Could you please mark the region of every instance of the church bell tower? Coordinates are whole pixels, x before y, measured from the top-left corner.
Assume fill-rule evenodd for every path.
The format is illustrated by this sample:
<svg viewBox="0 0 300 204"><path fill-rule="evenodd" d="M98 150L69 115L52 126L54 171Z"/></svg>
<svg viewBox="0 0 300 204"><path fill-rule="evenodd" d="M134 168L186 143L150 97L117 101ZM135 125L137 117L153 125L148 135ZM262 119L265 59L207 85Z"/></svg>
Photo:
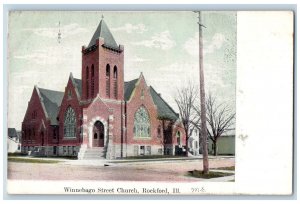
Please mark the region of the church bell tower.
<svg viewBox="0 0 300 204"><path fill-rule="evenodd" d="M115 40L107 25L102 16L102 18L88 45L89 46L82 46L82 100L89 100L95 98L99 94L100 97L104 99L119 100L124 100L124 45L118 45Z"/></svg>

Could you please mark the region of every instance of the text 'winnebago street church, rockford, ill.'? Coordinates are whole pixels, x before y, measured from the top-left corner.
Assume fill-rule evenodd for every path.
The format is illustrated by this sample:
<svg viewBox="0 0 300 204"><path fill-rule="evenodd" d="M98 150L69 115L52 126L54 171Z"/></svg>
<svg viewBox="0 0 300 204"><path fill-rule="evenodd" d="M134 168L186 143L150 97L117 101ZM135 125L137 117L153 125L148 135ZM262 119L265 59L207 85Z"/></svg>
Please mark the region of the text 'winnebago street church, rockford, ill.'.
<svg viewBox="0 0 300 204"><path fill-rule="evenodd" d="M185 146L186 137L178 115L151 86L147 86L144 76L140 74L139 78L124 83L124 46L117 44L107 25L102 18L87 47L82 46L82 80L74 78L71 73L64 92L45 89L35 86L22 124L22 152L27 153L31 150L31 154L45 156L78 156L78 159L110 159L142 155L174 155L181 151Z"/></svg>

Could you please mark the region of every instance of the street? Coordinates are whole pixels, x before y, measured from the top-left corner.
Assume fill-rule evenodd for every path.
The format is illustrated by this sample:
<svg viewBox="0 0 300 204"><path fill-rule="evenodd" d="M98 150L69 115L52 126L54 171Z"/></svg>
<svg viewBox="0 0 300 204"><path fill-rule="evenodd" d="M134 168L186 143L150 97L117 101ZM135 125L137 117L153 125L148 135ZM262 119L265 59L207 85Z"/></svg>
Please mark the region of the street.
<svg viewBox="0 0 300 204"><path fill-rule="evenodd" d="M15 180L92 180L121 181L148 181L179 182L177 181L186 182L190 182L204 180L187 176L187 172L195 169L200 170L202 169L202 160L196 160L166 160L151 162L152 161L136 162L112 163L106 162L84 161L77 160L71 161L71 160L53 164L21 162L8 162L8 179ZM219 157L219 158L210 159L209 164L211 169L215 168L235 166L235 158L223 158Z"/></svg>

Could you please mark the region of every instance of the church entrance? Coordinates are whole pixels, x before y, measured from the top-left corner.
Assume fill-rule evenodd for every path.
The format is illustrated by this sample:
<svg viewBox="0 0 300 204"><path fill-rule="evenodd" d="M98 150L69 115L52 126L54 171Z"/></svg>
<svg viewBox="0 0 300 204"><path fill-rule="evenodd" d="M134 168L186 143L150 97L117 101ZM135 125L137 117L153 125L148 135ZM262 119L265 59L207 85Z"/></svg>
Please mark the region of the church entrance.
<svg viewBox="0 0 300 204"><path fill-rule="evenodd" d="M104 147L104 127L103 123L99 122L101 121L96 121L93 127L93 138L92 147Z"/></svg>

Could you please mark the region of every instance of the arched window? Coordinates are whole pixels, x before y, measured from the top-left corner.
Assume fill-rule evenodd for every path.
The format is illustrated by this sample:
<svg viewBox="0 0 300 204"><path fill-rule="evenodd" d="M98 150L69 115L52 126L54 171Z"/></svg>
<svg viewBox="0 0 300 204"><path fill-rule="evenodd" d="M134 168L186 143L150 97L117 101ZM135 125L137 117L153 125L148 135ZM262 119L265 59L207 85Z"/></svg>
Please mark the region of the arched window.
<svg viewBox="0 0 300 204"><path fill-rule="evenodd" d="M27 133L26 135L27 132L25 128L22 129L24 130L22 136L22 140L26 140Z"/></svg>
<svg viewBox="0 0 300 204"><path fill-rule="evenodd" d="M106 66L106 77L110 77L110 65L108 63Z"/></svg>
<svg viewBox="0 0 300 204"><path fill-rule="evenodd" d="M41 142L41 146L44 146L44 132L41 132L40 134Z"/></svg>
<svg viewBox="0 0 300 204"><path fill-rule="evenodd" d="M89 67L87 65L86 70L86 79L89 79Z"/></svg>
<svg viewBox="0 0 300 204"><path fill-rule="evenodd" d="M141 92L141 98L143 101L144 97L144 89L142 89Z"/></svg>
<svg viewBox="0 0 300 204"><path fill-rule="evenodd" d="M67 138L75 138L76 136L76 118L75 111L70 107L68 107L65 113L64 124L64 137Z"/></svg>
<svg viewBox="0 0 300 204"><path fill-rule="evenodd" d="M92 63L91 70L91 77L94 77L94 65Z"/></svg>
<svg viewBox="0 0 300 204"><path fill-rule="evenodd" d="M118 76L117 72L117 68L118 67L114 66L113 74L114 82L114 98L117 98L118 93L117 84L118 86L117 81L117 74Z"/></svg>
<svg viewBox="0 0 300 204"><path fill-rule="evenodd" d="M142 106L136 112L134 118L134 136L136 137L140 137L144 138L146 137L150 137L150 118L148 113L146 109Z"/></svg>
<svg viewBox="0 0 300 204"><path fill-rule="evenodd" d="M72 94L71 90L69 90L67 91L68 95L68 99L71 99L72 98Z"/></svg>
<svg viewBox="0 0 300 204"><path fill-rule="evenodd" d="M161 125L159 125L157 129L157 137L160 138L161 136Z"/></svg>
<svg viewBox="0 0 300 204"><path fill-rule="evenodd" d="M110 97L110 66L108 63L106 66L106 96Z"/></svg>
<svg viewBox="0 0 300 204"><path fill-rule="evenodd" d="M91 72L91 96L94 97L94 66L92 63Z"/></svg>
<svg viewBox="0 0 300 204"><path fill-rule="evenodd" d="M114 79L117 79L117 74L118 76L117 71L117 66L114 66Z"/></svg>
<svg viewBox="0 0 300 204"><path fill-rule="evenodd" d="M181 135L180 131L177 131L176 135L177 139L177 144L180 145L181 145Z"/></svg>
<svg viewBox="0 0 300 204"><path fill-rule="evenodd" d="M32 132L33 136L32 139L35 139L35 129L33 127Z"/></svg>
<svg viewBox="0 0 300 204"><path fill-rule="evenodd" d="M89 97L89 68L87 65L86 72L86 94L88 100Z"/></svg>
<svg viewBox="0 0 300 204"><path fill-rule="evenodd" d="M32 113L32 119L36 119L37 113L35 109Z"/></svg>

